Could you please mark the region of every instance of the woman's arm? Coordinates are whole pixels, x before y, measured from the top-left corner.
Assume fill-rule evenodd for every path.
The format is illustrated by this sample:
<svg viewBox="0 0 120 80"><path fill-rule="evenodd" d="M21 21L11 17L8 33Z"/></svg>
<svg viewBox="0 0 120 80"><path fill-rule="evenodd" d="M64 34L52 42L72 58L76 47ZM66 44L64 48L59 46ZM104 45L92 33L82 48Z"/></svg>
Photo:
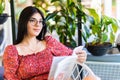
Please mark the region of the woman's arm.
<svg viewBox="0 0 120 80"><path fill-rule="evenodd" d="M71 55L73 51L73 50L67 47L61 43L51 36L46 36L46 39L48 47L50 48L53 54L53 55L58 56L64 56Z"/></svg>
<svg viewBox="0 0 120 80"><path fill-rule="evenodd" d="M73 50L67 47L55 39L51 37L53 36L48 36L46 37L47 43L49 46L51 50L53 55L58 56L67 56L72 54L73 52ZM77 60L82 63L86 61L87 56L86 51L82 50L82 47L80 46L78 47L74 50L75 55L76 53L78 57L78 59Z"/></svg>
<svg viewBox="0 0 120 80"><path fill-rule="evenodd" d="M4 78L7 80L20 80L17 75L17 72L16 72L18 68L18 56L17 51L15 51L14 47L11 45L10 45L6 47L4 53L3 58L4 72Z"/></svg>

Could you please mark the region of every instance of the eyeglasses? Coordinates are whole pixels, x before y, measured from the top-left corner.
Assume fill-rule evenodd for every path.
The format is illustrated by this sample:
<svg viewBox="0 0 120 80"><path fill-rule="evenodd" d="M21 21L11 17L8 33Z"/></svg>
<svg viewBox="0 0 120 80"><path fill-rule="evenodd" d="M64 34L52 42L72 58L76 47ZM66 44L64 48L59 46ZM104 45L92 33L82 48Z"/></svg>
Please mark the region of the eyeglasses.
<svg viewBox="0 0 120 80"><path fill-rule="evenodd" d="M33 18L29 20L32 25L35 26L38 22L39 24L43 23L43 20L38 21L37 19Z"/></svg>

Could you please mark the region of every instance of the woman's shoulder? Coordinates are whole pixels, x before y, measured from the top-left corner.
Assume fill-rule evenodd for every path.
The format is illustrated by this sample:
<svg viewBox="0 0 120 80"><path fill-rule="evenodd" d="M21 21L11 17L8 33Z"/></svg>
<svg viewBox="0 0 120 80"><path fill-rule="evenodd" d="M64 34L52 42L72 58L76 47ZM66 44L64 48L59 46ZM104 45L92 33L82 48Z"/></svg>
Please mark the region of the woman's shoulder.
<svg viewBox="0 0 120 80"><path fill-rule="evenodd" d="M49 43L53 42L57 42L56 41L58 42L56 38L55 38L51 35L47 35L49 36L45 36L45 40L47 43L51 42Z"/></svg>
<svg viewBox="0 0 120 80"><path fill-rule="evenodd" d="M47 41L52 38L52 35L50 33L46 33L45 38L46 42Z"/></svg>
<svg viewBox="0 0 120 80"><path fill-rule="evenodd" d="M27 53L25 53L26 49L24 49L25 47L25 45L21 43L20 43L16 45L14 45L16 50L18 54L19 55L23 55Z"/></svg>
<svg viewBox="0 0 120 80"><path fill-rule="evenodd" d="M11 56L16 55L17 55L15 45L7 45L4 51L4 55L8 56L6 55L13 55Z"/></svg>
<svg viewBox="0 0 120 80"><path fill-rule="evenodd" d="M15 45L9 44L11 45L7 45L5 49L9 50L10 49L14 49Z"/></svg>

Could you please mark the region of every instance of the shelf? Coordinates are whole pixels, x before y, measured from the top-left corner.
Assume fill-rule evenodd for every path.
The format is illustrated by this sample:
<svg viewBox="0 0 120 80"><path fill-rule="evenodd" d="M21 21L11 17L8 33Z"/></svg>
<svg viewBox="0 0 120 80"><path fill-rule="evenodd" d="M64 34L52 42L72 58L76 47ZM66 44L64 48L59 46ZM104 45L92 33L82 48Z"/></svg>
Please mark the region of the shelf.
<svg viewBox="0 0 120 80"><path fill-rule="evenodd" d="M108 62L120 62L120 54L107 54L103 56L94 56L89 54L87 57L87 61L95 61Z"/></svg>

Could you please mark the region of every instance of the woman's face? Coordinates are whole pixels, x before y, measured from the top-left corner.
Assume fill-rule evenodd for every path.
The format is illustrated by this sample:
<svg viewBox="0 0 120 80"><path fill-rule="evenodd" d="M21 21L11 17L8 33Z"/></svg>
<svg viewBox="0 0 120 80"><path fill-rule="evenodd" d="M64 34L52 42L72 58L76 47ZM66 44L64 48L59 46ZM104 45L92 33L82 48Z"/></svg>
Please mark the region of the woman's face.
<svg viewBox="0 0 120 80"><path fill-rule="evenodd" d="M39 13L35 13L30 19L28 22L27 27L27 35L30 36L38 36L41 31L43 26L42 21L43 23L43 20L40 14Z"/></svg>

